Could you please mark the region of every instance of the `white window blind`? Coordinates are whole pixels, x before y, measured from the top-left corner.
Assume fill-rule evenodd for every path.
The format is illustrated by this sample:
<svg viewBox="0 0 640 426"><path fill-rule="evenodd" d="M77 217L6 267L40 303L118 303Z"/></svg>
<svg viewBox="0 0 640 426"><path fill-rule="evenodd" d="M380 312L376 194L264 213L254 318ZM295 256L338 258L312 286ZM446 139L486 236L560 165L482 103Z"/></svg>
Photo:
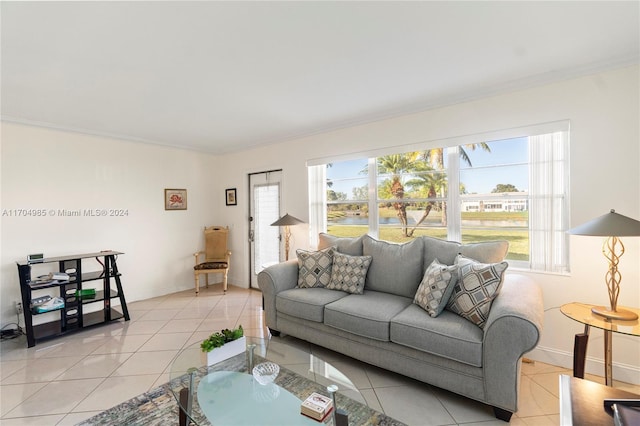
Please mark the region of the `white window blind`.
<svg viewBox="0 0 640 426"><path fill-rule="evenodd" d="M529 149L530 153L530 211L529 216L530 238L530 268L534 270L561 273L568 272L568 237L566 233L569 214L568 190L569 186L569 167L568 163L569 135L565 130L548 134L539 135L530 137Z"/></svg>
<svg viewBox="0 0 640 426"><path fill-rule="evenodd" d="M327 212L326 203L326 165L308 166L308 174L309 214L309 231L310 247L318 247L318 234L325 231L327 226L326 221Z"/></svg>

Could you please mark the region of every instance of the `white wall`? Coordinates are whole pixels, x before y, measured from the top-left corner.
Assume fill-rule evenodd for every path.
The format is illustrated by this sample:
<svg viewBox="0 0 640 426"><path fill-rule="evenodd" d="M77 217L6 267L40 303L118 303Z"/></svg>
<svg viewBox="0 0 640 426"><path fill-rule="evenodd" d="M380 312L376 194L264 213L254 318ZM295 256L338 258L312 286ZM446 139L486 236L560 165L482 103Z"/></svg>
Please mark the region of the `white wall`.
<svg viewBox="0 0 640 426"><path fill-rule="evenodd" d="M203 247L202 226L214 223L214 204L215 158L211 155L76 133L66 132L3 122L1 130L2 171L1 194L1 283L0 287L2 324L16 321L13 303L20 298L16 261L25 260L27 254L42 252L48 257L53 256L94 252L109 249L125 252L117 259L127 302L144 299L193 287L193 253ZM58 214L58 209L126 209L128 217L63 217ZM187 188L187 211L164 211L164 188ZM8 216L18 209L45 209L46 217ZM91 259L84 268L98 270L101 266Z"/></svg>
<svg viewBox="0 0 640 426"><path fill-rule="evenodd" d="M218 172L218 193L226 187L238 187L239 207L219 206L216 215L220 222L234 226L233 243L232 281L239 283L249 282L246 261L248 255L246 211L247 173L279 168L284 170L283 210L303 220L308 220L306 160L334 154L345 154L390 146L416 143L568 119L571 123L571 225L575 226L603 214L614 208L621 214L640 220L640 146L639 67L635 66L470 102L284 142L222 157ZM608 300L604 280L607 265L600 251L601 242L598 238L571 237L571 275L531 274L543 288L545 307L545 330L539 346L529 357L570 367L574 333L583 331L583 326L563 316L558 309L562 304L573 301L605 304ZM640 238L625 238L626 250L620 266L623 280L619 304L640 307ZM613 340L614 377L640 384L640 338L615 333ZM602 332L593 329L588 354L588 370L602 374L603 346ZM292 227L294 234L293 252L298 248L308 248L308 228L304 226Z"/></svg>

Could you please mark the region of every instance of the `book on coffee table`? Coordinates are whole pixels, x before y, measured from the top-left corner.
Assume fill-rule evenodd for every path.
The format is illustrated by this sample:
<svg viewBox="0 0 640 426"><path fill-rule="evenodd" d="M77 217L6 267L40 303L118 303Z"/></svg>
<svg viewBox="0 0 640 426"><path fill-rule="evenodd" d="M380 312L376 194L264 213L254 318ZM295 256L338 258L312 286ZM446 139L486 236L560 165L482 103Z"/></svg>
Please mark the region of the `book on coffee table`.
<svg viewBox="0 0 640 426"><path fill-rule="evenodd" d="M332 399L324 395L314 392L301 403L301 414L302 414L318 421L323 421L333 408L333 404Z"/></svg>

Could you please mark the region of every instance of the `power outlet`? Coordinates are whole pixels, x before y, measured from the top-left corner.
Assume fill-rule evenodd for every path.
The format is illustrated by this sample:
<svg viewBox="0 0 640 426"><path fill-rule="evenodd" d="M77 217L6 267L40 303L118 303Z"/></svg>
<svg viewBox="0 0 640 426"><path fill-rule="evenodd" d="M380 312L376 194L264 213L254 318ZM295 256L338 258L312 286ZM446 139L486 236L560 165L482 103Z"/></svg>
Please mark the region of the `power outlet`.
<svg viewBox="0 0 640 426"><path fill-rule="evenodd" d="M19 315L23 313L23 307L22 302L16 301L15 303L16 313Z"/></svg>

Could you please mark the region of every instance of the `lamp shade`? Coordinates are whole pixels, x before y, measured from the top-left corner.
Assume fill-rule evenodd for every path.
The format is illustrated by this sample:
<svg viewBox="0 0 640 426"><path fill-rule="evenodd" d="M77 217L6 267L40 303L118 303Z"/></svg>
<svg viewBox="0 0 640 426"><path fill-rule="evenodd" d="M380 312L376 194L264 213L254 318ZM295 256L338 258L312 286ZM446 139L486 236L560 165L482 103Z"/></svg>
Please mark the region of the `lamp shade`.
<svg viewBox="0 0 640 426"><path fill-rule="evenodd" d="M292 216L287 213L282 217L270 225L273 226L291 226L299 224L304 223L304 222Z"/></svg>
<svg viewBox="0 0 640 426"><path fill-rule="evenodd" d="M622 236L640 236L640 221L618 214L613 209L608 213L569 230L566 232L573 235L594 236L613 236L617 237Z"/></svg>

